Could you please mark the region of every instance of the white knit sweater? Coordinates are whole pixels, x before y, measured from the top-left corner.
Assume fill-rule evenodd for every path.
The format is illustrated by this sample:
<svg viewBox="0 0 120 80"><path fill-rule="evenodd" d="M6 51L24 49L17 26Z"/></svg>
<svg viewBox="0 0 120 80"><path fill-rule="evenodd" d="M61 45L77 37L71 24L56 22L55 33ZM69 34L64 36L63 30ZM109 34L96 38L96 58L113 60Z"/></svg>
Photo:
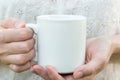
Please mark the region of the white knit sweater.
<svg viewBox="0 0 120 80"><path fill-rule="evenodd" d="M117 33L118 32L120 32L119 30L120 24L120 0L63 0L64 2L63 9L64 7L63 13L65 14L69 14L82 15L87 17L87 36L88 38L97 36L106 35L113 35ZM12 17L17 18L23 20L27 23L31 23L29 22L35 23L36 19L36 16L46 14L56 14L58 10L57 11L56 6L57 0L0 0L0 22L6 18ZM118 55L116 56L118 57L114 56L108 65L101 73L96 76L95 80L120 80L120 76L119 78L120 72L120 62L119 58L117 59L115 58L120 57ZM2 64L0 64L0 80L40 80L40 78L34 74L28 71L21 73L19 73L19 74L12 71L6 66Z"/></svg>

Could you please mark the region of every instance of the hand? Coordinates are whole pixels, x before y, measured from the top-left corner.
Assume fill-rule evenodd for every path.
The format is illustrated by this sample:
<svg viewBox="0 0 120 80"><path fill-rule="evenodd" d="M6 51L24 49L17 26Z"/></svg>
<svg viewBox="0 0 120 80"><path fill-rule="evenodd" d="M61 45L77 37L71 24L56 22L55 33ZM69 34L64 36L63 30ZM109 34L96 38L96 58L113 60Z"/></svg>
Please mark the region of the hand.
<svg viewBox="0 0 120 80"><path fill-rule="evenodd" d="M112 44L112 40L110 38L104 37L98 37L96 38L92 38L87 40L86 53L86 63L83 65L76 68L73 74L69 75L62 75L58 74L56 70L51 66L46 66L48 67L44 68L42 66L38 65L34 65L31 69L31 71L42 77L46 80L92 80L96 74L100 72L108 62L114 50L114 46Z"/></svg>
<svg viewBox="0 0 120 80"><path fill-rule="evenodd" d="M87 40L86 53L86 64L82 66L79 66L79 67L75 69L74 74L74 78L80 80L92 80L95 76L95 75L101 71L105 66L108 62L111 56L114 52L115 47L113 45L112 38L110 37L95 37L97 38L92 38Z"/></svg>
<svg viewBox="0 0 120 80"><path fill-rule="evenodd" d="M11 19L13 18L5 20L1 23L0 28L1 26L0 31L0 63L2 63L8 65L12 70L16 72L20 72L28 69L31 67L31 60L34 58L35 54L34 44L35 42L33 38L33 34L34 34L32 30L29 28L25 28L25 23L22 21L15 19Z"/></svg>

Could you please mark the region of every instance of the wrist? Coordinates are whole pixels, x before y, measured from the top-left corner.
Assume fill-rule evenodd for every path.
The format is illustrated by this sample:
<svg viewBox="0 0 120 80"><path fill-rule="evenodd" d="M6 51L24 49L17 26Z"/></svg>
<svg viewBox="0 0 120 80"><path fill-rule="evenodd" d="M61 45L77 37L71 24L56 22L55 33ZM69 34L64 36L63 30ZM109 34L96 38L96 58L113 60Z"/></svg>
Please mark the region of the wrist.
<svg viewBox="0 0 120 80"><path fill-rule="evenodd" d="M110 52L110 56L111 55L117 52L117 45L116 40L117 36L116 35L112 36L104 36L96 37L96 39L102 39L100 40L104 42L104 44L108 44L110 49L109 54Z"/></svg>
<svg viewBox="0 0 120 80"><path fill-rule="evenodd" d="M110 37L112 44L113 50L113 54L120 53L120 35L114 35Z"/></svg>

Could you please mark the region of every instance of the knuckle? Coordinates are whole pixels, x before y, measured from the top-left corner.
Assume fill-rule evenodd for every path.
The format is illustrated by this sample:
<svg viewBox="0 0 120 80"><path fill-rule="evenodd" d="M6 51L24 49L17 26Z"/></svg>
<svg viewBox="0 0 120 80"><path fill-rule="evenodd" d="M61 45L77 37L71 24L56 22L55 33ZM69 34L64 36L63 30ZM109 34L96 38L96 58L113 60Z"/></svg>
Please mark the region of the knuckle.
<svg viewBox="0 0 120 80"><path fill-rule="evenodd" d="M25 30L28 34L29 38L32 38L34 34L33 30L30 28L26 28Z"/></svg>
<svg viewBox="0 0 120 80"><path fill-rule="evenodd" d="M22 52L26 52L25 53L30 51L30 47L28 43L26 41L25 43L21 45L21 48Z"/></svg>
<svg viewBox="0 0 120 80"><path fill-rule="evenodd" d="M29 35L26 30L22 30L21 32L20 30L20 35L22 39L27 39Z"/></svg>
<svg viewBox="0 0 120 80"><path fill-rule="evenodd" d="M87 69L83 71L83 75L85 76L89 76L93 74L94 74L95 70L96 69L90 68L92 69Z"/></svg>
<svg viewBox="0 0 120 80"><path fill-rule="evenodd" d="M105 65L108 61L106 60L109 60L105 57L99 57L99 60L101 64L99 65Z"/></svg>
<svg viewBox="0 0 120 80"><path fill-rule="evenodd" d="M28 32L29 32L33 35L34 32L33 29L30 28L26 28Z"/></svg>
<svg viewBox="0 0 120 80"><path fill-rule="evenodd" d="M23 72L19 69L17 70L13 71L17 73Z"/></svg>
<svg viewBox="0 0 120 80"><path fill-rule="evenodd" d="M97 68L96 70L96 68L91 68L90 72L89 70L91 76L93 74L96 73Z"/></svg>
<svg viewBox="0 0 120 80"><path fill-rule="evenodd" d="M18 67L14 65L14 66L11 67L14 72L20 73L21 71L22 70Z"/></svg>
<svg viewBox="0 0 120 80"><path fill-rule="evenodd" d="M34 33L32 30L33 29L27 28L25 28L20 31L20 35L22 39L31 39L33 37Z"/></svg>
<svg viewBox="0 0 120 80"><path fill-rule="evenodd" d="M35 43L35 39L33 38L28 41L33 45Z"/></svg>
<svg viewBox="0 0 120 80"><path fill-rule="evenodd" d="M16 24L20 24L19 27L21 28L25 27L25 23L22 21L18 20L15 24L16 26Z"/></svg>
<svg viewBox="0 0 120 80"><path fill-rule="evenodd" d="M20 73L22 71L20 69L16 68L15 67L14 72Z"/></svg>
<svg viewBox="0 0 120 80"><path fill-rule="evenodd" d="M1 47L1 46L5 46L3 45L0 46L1 48L0 51L0 57L3 56L5 56L3 55L9 52L8 49L5 49Z"/></svg>
<svg viewBox="0 0 120 80"><path fill-rule="evenodd" d="M26 63L27 62L27 58L26 58L22 55L21 55L17 58L18 64L22 65Z"/></svg>

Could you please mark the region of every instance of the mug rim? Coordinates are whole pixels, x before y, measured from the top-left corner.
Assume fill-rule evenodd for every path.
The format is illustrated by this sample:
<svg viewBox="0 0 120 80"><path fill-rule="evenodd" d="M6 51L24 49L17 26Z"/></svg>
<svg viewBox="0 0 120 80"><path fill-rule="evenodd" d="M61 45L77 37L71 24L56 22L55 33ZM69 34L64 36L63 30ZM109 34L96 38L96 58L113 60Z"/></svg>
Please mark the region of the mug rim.
<svg viewBox="0 0 120 80"><path fill-rule="evenodd" d="M56 21L71 21L75 20L79 21L82 20L86 20L86 17L81 15L41 15L37 17L37 20L43 20Z"/></svg>

